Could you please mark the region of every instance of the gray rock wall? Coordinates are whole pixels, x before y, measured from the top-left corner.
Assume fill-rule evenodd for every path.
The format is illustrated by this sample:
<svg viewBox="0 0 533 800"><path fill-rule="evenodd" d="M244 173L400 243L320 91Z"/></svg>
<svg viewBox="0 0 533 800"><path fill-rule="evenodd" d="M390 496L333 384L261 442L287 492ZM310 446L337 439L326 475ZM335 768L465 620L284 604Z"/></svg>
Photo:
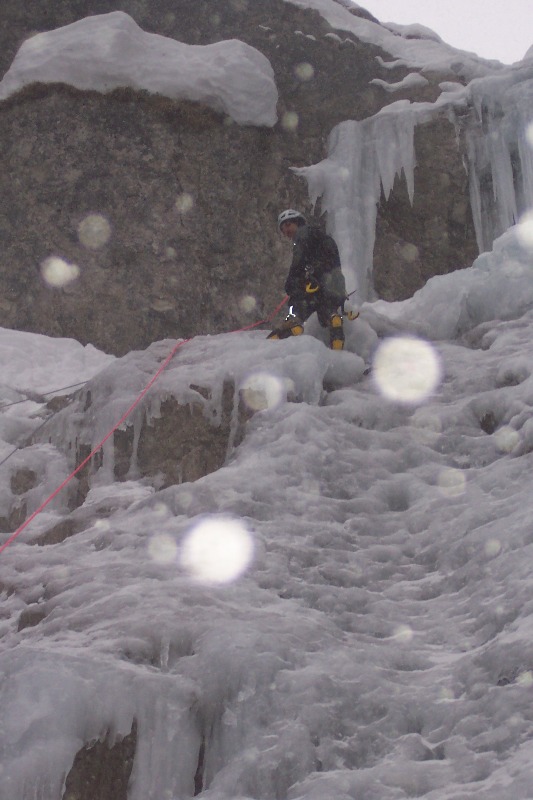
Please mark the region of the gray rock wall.
<svg viewBox="0 0 533 800"><path fill-rule="evenodd" d="M281 171L273 146L272 130L225 125L223 119L206 108L123 91L107 96L60 87L29 89L2 108L1 155L9 167L0 177L0 234L2 238L0 305L4 326L61 336L70 336L119 355L162 338L217 332L250 321L238 302L248 294L259 300L251 318L280 297L281 268L271 284L264 280L284 258L275 227L274 184ZM62 289L51 286L41 278L40 264L53 255L80 266L80 278ZM111 227L108 241L99 247L80 241L80 227L91 214L102 215Z"/></svg>

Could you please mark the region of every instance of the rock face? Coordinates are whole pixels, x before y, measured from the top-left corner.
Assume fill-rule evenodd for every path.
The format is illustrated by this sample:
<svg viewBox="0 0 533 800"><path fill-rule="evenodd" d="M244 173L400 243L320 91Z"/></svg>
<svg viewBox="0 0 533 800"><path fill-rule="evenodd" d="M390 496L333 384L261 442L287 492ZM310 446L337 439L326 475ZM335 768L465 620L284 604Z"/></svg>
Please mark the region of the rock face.
<svg viewBox="0 0 533 800"><path fill-rule="evenodd" d="M111 745L106 741L99 741L91 743L77 754L73 766L66 779L65 790L62 800L127 800L127 789L134 761L136 742L136 727L134 723L132 732L120 741Z"/></svg>
<svg viewBox="0 0 533 800"><path fill-rule="evenodd" d="M160 488L184 482L192 482L220 468L224 463L230 446L239 443L241 424L232 442L231 420L234 401L234 386L228 382L224 387L221 418L215 427L210 424L200 406L192 404L182 405L174 397L162 402L160 416L150 422L145 421L141 430L136 455L137 470L141 477L155 480ZM132 464L133 430L129 428L121 435L115 435L115 480L123 480ZM240 410L240 424L244 419L244 412Z"/></svg>
<svg viewBox="0 0 533 800"><path fill-rule="evenodd" d="M190 44L207 44L236 37L261 51L272 63L279 94L279 121L274 128L240 127L204 106L121 89L107 95L78 91L63 85L33 85L0 103L0 152L6 168L0 177L0 234L2 238L0 305L3 326L73 338L119 355L159 339L224 331L261 318L280 301L290 252L277 235L275 220L280 207L297 206L311 213L305 182L291 172L290 166L307 166L324 159L326 140L333 126L346 119L365 119L396 99L434 101L445 75L430 74L425 85L408 86L392 95L371 80L401 81L408 71L403 65L386 70L376 56L391 57L345 32L339 38L317 12L279 0L255 3L244 0L157 0L123 0L117 7L131 15L142 28ZM424 125L417 133L416 205L412 210L400 183L387 202L380 205L374 263L375 287L378 295L390 300L407 297L433 275L470 265L476 251L465 173L452 125ZM6 0L2 10L0 69L5 73L23 39L40 30L49 30L110 9L100 0L73 0L51 4L38 0L23 4ZM54 256L79 267L80 278L63 288L51 287L41 276L41 265Z"/></svg>
<svg viewBox="0 0 533 800"><path fill-rule="evenodd" d="M396 179L392 193L386 201L383 195L378 210L374 256L374 287L379 297L389 301L407 299L431 277L470 266L478 254L473 220L469 200L468 176L463 166L460 152L455 141L454 126L442 116L433 121L415 128L415 147L418 163L415 173L414 201L412 207L409 199L405 179Z"/></svg>

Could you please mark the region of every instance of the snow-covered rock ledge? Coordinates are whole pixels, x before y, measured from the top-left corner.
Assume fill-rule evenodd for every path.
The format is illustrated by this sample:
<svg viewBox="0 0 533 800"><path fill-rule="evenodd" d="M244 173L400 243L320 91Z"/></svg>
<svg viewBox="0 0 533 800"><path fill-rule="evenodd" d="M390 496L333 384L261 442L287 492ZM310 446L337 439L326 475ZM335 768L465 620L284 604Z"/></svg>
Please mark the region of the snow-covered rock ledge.
<svg viewBox="0 0 533 800"><path fill-rule="evenodd" d="M10 68L0 83L0 100L4 100L30 83L65 83L79 89L106 92L122 87L129 87L177 99L200 102L228 115L239 124L272 127L277 121L276 107L278 96L272 68L267 58L256 49L238 40L224 41L205 46L187 45L161 35L144 32L125 12L115 11L110 13L88 17L56 30L37 34L22 44Z"/></svg>

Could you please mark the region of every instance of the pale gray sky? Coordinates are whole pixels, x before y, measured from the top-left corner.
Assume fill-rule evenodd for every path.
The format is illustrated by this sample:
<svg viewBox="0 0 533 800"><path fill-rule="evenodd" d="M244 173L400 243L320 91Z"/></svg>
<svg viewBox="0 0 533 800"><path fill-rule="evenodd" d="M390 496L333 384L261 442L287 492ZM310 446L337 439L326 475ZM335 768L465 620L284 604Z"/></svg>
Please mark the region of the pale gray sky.
<svg viewBox="0 0 533 800"><path fill-rule="evenodd" d="M418 23L432 29L448 44L461 49L471 51L484 58L497 59L507 64L512 63L523 58L526 52L533 44L533 0L356 0L357 4L365 8L382 22L394 22L400 24Z"/></svg>

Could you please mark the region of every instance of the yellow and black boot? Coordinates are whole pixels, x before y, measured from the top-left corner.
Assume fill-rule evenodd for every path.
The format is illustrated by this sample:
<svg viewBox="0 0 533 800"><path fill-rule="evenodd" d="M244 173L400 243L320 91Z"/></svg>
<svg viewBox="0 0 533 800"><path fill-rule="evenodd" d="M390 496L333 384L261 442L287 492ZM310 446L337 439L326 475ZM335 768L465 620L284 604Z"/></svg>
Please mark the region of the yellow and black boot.
<svg viewBox="0 0 533 800"><path fill-rule="evenodd" d="M294 336L302 335L304 331L303 322L297 317L291 315L284 320L279 327L273 330L267 337L267 339L285 339Z"/></svg>
<svg viewBox="0 0 533 800"><path fill-rule="evenodd" d="M342 315L338 313L335 313L330 316L329 324L330 344L330 348L334 350L343 350L345 338L343 328L343 319Z"/></svg>

